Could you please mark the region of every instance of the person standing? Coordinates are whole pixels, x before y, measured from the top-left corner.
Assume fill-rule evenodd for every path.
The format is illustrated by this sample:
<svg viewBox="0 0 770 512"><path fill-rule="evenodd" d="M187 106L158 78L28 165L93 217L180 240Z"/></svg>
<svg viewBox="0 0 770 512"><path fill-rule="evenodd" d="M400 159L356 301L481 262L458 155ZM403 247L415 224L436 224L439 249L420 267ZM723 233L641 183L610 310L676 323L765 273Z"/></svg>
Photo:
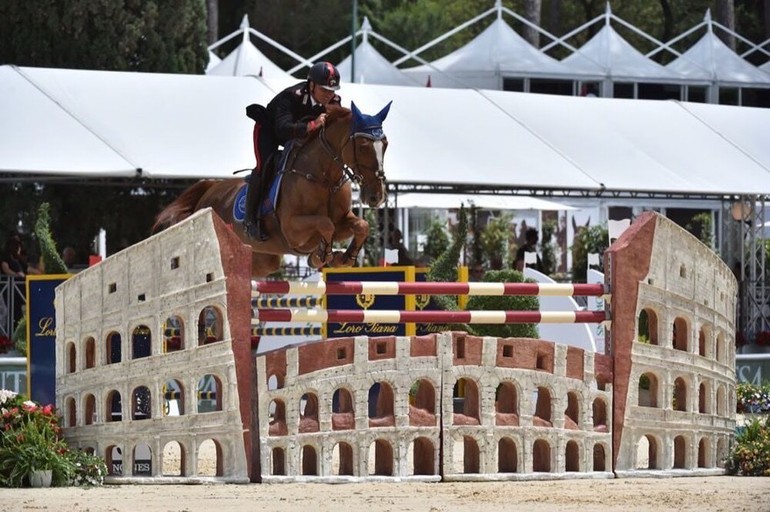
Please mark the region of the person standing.
<svg viewBox="0 0 770 512"><path fill-rule="evenodd" d="M514 264L514 269L523 272L525 268L525 253L536 253L536 263L527 265L532 268L541 272L543 267L541 259L537 249L537 245L539 240L539 233L537 229L533 228L528 228L525 235L525 243L518 249Z"/></svg>

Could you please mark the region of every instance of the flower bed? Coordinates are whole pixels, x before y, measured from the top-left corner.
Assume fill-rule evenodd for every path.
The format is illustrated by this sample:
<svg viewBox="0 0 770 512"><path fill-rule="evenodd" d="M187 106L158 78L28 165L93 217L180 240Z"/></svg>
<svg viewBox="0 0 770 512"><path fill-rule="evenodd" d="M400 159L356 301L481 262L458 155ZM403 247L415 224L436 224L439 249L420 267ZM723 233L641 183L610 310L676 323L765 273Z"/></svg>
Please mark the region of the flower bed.
<svg viewBox="0 0 770 512"><path fill-rule="evenodd" d="M738 384L736 388L737 407L735 412L743 414L770 414L770 383L766 382L760 386L744 382Z"/></svg>
<svg viewBox="0 0 770 512"><path fill-rule="evenodd" d="M41 470L52 470L52 484L56 486L79 485L77 486L101 485L107 468L101 458L80 450L70 450L61 436L60 419L52 405L43 406L11 391L0 389L0 486L11 487L29 486L31 473Z"/></svg>
<svg viewBox="0 0 770 512"><path fill-rule="evenodd" d="M738 426L736 430L736 443L729 456L726 466L729 473L746 476L770 476L770 382L759 386L747 383L739 383L736 389L736 411L738 415Z"/></svg>

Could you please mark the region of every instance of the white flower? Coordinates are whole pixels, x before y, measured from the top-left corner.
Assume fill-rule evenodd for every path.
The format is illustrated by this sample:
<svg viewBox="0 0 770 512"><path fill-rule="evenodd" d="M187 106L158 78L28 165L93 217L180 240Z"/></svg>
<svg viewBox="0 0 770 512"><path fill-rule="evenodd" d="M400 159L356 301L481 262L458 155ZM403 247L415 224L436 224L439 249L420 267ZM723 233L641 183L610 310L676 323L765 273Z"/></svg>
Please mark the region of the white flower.
<svg viewBox="0 0 770 512"><path fill-rule="evenodd" d="M0 389L0 404L2 404L11 399L17 396L17 393L9 390L4 389Z"/></svg>

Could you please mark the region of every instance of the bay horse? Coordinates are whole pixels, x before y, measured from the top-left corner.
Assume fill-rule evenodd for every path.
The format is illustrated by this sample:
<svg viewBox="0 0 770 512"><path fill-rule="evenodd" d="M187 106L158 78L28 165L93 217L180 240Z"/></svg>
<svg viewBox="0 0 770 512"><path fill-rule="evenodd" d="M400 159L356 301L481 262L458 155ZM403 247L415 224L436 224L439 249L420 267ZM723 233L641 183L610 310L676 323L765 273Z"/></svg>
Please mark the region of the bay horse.
<svg viewBox="0 0 770 512"><path fill-rule="evenodd" d="M196 211L209 207L228 224L242 241L252 247L252 276L264 277L280 268L283 254L308 255L308 265L317 269L324 266L341 267L352 266L369 233L369 223L353 214L351 182L359 184L361 201L375 209L385 201L386 187L383 160L388 142L381 126L389 111L390 102L375 116L362 114L353 102L350 109L335 105L328 106L326 125L303 140L293 143L281 176L282 180L273 212L263 216L263 226L269 237L265 242L252 238L245 232L243 224L234 218L234 205L239 192L246 182L240 178L199 181L190 187L157 215L153 233L181 221ZM333 242L351 239L345 252L333 250Z"/></svg>

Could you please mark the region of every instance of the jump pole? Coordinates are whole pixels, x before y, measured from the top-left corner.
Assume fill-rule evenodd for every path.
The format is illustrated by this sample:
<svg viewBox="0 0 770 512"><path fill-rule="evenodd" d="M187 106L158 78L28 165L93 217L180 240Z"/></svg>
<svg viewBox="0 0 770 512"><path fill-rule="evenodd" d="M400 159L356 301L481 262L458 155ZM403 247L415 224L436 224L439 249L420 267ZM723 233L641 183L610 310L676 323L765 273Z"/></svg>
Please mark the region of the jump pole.
<svg viewBox="0 0 770 512"><path fill-rule="evenodd" d="M252 283L252 296L268 293L295 295L299 294L312 296L327 295L352 295L361 294L384 295L401 295L420 294L424 295L513 296L601 296L609 294L604 284L564 283L533 283L437 282L389 282L355 281L325 282L260 281Z"/></svg>
<svg viewBox="0 0 770 512"><path fill-rule="evenodd" d="M335 310L290 308L292 309L257 309L257 318L252 320L252 326L262 321L275 322L340 322L363 323L423 323L434 322L476 324L552 323L601 323L609 320L606 311L436 311L432 310L410 311L388 310Z"/></svg>

